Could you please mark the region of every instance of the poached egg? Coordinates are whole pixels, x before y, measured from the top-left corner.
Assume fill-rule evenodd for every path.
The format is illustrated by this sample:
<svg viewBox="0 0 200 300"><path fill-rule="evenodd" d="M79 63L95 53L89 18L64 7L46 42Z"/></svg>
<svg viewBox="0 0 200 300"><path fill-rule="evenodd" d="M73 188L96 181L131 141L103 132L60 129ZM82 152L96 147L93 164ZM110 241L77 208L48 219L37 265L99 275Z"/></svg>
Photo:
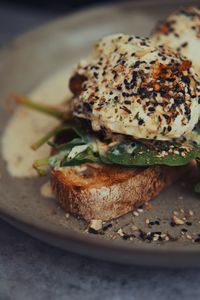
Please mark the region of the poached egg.
<svg viewBox="0 0 200 300"><path fill-rule="evenodd" d="M192 131L199 119L200 115L200 82L191 65L191 62L172 50L163 46L154 47L151 41L147 38L120 34L105 37L96 44L90 56L85 60L80 62L75 68L74 75L78 75L84 78L80 93L74 98L74 116L86 119L90 121L93 131L98 131L103 129L109 132L132 136L133 138L138 139L170 140L179 138Z"/></svg>
<svg viewBox="0 0 200 300"><path fill-rule="evenodd" d="M176 11L170 15L165 19L163 21L159 22L151 36L154 45L162 44L166 46L170 47L177 51L182 55L186 57L191 60L195 69L200 77L200 54L199 56L200 50L200 10L196 7L185 7L187 8L182 8Z"/></svg>

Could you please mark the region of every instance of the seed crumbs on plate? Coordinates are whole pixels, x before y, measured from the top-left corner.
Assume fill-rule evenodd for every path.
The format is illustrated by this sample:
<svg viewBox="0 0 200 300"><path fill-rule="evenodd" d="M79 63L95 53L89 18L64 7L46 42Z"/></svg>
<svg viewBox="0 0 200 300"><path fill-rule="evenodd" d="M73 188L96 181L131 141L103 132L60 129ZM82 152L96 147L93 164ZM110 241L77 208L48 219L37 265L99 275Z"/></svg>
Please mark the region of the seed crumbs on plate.
<svg viewBox="0 0 200 300"><path fill-rule="evenodd" d="M183 241L189 241L193 243L200 244L200 228L199 233L195 232L193 228L193 224L200 224L200 220L195 220L195 214L193 210L189 208L181 207L175 208L172 212L171 217L165 218L164 219L157 215L153 218L148 217L149 211L148 213L149 207L153 208L151 204L147 203L146 204L138 206L130 215L137 217L123 223L119 229L118 224L121 223L119 219L108 222L104 222L100 220L92 220L89 225L87 232L92 234L99 235L105 235L111 239L118 239L120 238L127 241L137 241L149 243L156 243L160 244L172 241L177 241L181 239ZM179 200L180 198L183 196L179 196Z"/></svg>

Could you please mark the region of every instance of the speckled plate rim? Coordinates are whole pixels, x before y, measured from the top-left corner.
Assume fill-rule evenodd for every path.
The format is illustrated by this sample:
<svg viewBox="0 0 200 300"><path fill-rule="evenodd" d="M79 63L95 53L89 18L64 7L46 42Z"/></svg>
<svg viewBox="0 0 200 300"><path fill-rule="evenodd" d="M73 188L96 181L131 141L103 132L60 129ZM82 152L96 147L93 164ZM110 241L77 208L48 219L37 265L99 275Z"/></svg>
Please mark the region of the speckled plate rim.
<svg viewBox="0 0 200 300"><path fill-rule="evenodd" d="M131 246L127 243L119 241L102 240L95 236L89 236L85 234L80 234L64 228L57 230L57 228L50 224L43 224L31 221L24 215L16 212L11 209L2 209L0 206L0 217L7 222L19 229L45 242L54 246L80 254L106 260L113 261L120 263L148 266L153 266L158 267L162 266L167 267L200 267L200 252L198 248L186 249L177 246L175 249L156 248L150 244L147 250L138 245ZM35 36L42 30L46 30L60 25L64 22L75 22L81 15L84 19L97 12L101 13L110 6L102 6L93 8L73 14L67 17L63 17L39 27L20 36L6 45L1 47L0 52L0 58L8 52L11 47L12 50L13 45L17 45L23 48L23 44ZM133 5L145 5L146 1L142 1L142 4L137 2ZM116 4L120 7L124 7L125 3L121 4ZM160 1L153 1L152 5L154 5ZM188 1L183 1L180 3L188 3Z"/></svg>
<svg viewBox="0 0 200 300"><path fill-rule="evenodd" d="M103 260L125 264L129 264L138 266L155 267L161 267L172 268L176 267L180 268L191 267L200 267L200 252L196 249L184 249L181 247L177 247L173 249L156 248L150 244L148 250L138 245L134 245L134 249L130 244L125 244L121 241L100 240L97 236L82 234L66 229L56 230L55 227L50 224L35 224L24 217L23 221L18 214L12 216L8 213L0 211L0 217L5 221L22 231L48 244L74 253Z"/></svg>

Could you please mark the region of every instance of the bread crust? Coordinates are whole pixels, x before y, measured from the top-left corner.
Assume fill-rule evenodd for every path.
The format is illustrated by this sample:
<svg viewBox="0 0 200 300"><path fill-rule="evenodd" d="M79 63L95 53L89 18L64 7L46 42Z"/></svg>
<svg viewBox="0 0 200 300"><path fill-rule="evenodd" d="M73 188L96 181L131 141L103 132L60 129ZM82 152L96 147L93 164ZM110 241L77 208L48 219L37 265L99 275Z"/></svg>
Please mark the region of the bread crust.
<svg viewBox="0 0 200 300"><path fill-rule="evenodd" d="M142 204L150 200L160 193L164 189L181 177L184 173L188 171L190 166L178 167L171 167L155 165L151 167L134 169L111 166L99 166L90 164L86 164L79 167L70 167L59 170L52 170L51 175L51 186L59 205L66 211L87 221L94 219L106 221L119 217L133 210L135 206Z"/></svg>

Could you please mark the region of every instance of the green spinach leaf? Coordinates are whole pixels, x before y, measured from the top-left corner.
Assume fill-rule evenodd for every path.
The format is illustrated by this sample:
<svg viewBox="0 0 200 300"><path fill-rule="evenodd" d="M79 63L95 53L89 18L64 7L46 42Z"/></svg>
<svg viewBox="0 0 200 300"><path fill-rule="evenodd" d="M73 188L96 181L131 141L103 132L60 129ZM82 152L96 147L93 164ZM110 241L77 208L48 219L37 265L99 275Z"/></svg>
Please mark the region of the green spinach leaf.
<svg viewBox="0 0 200 300"><path fill-rule="evenodd" d="M144 166L148 166L156 164L172 166L179 166L184 165L188 163L192 160L197 158L200 154L200 148L190 145L188 145L186 149L181 146L168 149L168 151L160 149L155 149L151 148L146 145L136 142L138 143L124 143L116 145L110 148L107 153L107 158L111 161L116 164L127 165Z"/></svg>

